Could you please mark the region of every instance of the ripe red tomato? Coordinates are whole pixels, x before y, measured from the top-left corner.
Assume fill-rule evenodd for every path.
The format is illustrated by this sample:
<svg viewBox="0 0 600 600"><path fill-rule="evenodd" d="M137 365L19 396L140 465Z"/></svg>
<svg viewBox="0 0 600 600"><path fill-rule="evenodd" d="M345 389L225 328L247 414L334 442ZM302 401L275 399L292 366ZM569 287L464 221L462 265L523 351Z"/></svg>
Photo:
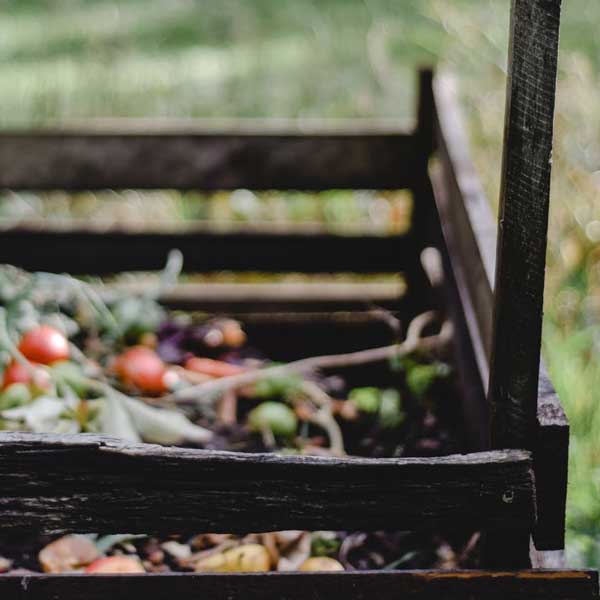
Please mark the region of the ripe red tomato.
<svg viewBox="0 0 600 600"><path fill-rule="evenodd" d="M185 364L186 369L197 373L217 378L238 374L247 370L243 367L222 361L205 358L191 357Z"/></svg>
<svg viewBox="0 0 600 600"><path fill-rule="evenodd" d="M143 346L136 346L127 350L116 358L114 365L115 371L125 384L131 385L137 388L142 392L150 394L161 394L166 392L165 378L166 368L165 364L159 356L150 348Z"/></svg>
<svg viewBox="0 0 600 600"><path fill-rule="evenodd" d="M40 364L49 365L55 362L68 359L70 353L68 340L59 330L47 325L41 325L23 334L18 348L24 356L29 360Z"/></svg>
<svg viewBox="0 0 600 600"><path fill-rule="evenodd" d="M2 385L3 389L14 383L22 383L29 384L31 379L30 372L16 360L12 360L7 366L4 371L3 378L3 383Z"/></svg>
<svg viewBox="0 0 600 600"><path fill-rule="evenodd" d="M85 572L88 573L144 573L145 570L139 560L133 557L120 555L122 556L114 556L99 558L86 567Z"/></svg>

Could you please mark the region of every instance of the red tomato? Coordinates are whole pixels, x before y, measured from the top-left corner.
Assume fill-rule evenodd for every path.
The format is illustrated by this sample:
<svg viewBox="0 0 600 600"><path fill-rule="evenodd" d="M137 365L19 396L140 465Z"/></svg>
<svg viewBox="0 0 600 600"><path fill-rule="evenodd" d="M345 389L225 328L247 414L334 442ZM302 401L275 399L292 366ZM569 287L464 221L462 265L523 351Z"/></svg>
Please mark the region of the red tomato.
<svg viewBox="0 0 600 600"><path fill-rule="evenodd" d="M114 366L117 375L121 378L124 383L134 386L144 393L153 394L161 394L167 392L167 387L165 383L166 366L160 357L150 348L143 346L136 346L127 350L116 358Z"/></svg>
<svg viewBox="0 0 600 600"><path fill-rule="evenodd" d="M58 361L67 360L70 353L68 340L59 330L47 325L41 325L29 331L22 336L19 346L19 349L24 356L31 361L41 364L48 365Z"/></svg>
<svg viewBox="0 0 600 600"><path fill-rule="evenodd" d="M22 383L29 384L31 379L30 372L16 360L12 360L7 366L4 371L3 378L3 389L14 383Z"/></svg>
<svg viewBox="0 0 600 600"><path fill-rule="evenodd" d="M99 558L86 567L85 572L88 573L144 573L145 569L139 560L133 557L120 555L122 556L114 556Z"/></svg>
<svg viewBox="0 0 600 600"><path fill-rule="evenodd" d="M191 357L185 364L186 369L197 373L206 375L217 378L238 374L247 370L243 367L222 361L205 358Z"/></svg>

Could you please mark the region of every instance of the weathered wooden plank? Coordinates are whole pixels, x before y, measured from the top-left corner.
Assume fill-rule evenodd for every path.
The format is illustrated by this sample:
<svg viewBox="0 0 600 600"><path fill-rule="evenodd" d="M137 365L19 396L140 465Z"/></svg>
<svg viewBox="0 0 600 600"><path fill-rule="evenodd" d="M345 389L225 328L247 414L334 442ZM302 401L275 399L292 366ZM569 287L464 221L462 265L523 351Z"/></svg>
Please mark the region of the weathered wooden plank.
<svg viewBox="0 0 600 600"><path fill-rule="evenodd" d="M69 531L171 533L184 530L224 532L267 531L287 529L430 529L438 527L531 527L534 520L534 495L530 455L522 451L497 452L428 459L345 459L217 452L142 444L128 445L112 439L88 435L62 436L4 433L0 434L0 530L3 534Z"/></svg>
<svg viewBox="0 0 600 600"><path fill-rule="evenodd" d="M565 528L569 447L569 423L547 373L543 362L540 368L538 388L538 409L537 413L538 425L534 451L534 464L538 513L538 519L534 532L534 539L537 550L557 550L565 547Z"/></svg>
<svg viewBox="0 0 600 600"><path fill-rule="evenodd" d="M188 283L181 284L163 293L159 299L161 304L177 309L212 312L288 312L320 312L331 310L338 312L364 311L374 306L394 310L398 309L406 292L406 284L402 280L392 281L307 281L302 282L284 281L261 283L226 283L216 282ZM99 288L99 293L108 300L116 293L139 294L148 289L148 282L121 282Z"/></svg>
<svg viewBox="0 0 600 600"><path fill-rule="evenodd" d="M513 0L512 8L503 165L500 199L499 229L495 286L494 329L490 367L489 399L492 417L492 447L509 447L530 448L534 444L537 419L537 403L549 197L560 13L561 0Z"/></svg>
<svg viewBox="0 0 600 600"><path fill-rule="evenodd" d="M25 269L105 275L118 272L161 269L170 250L177 247L185 257L184 269L189 272L235 271L290 272L320 273L340 271L363 273L374 272L399 272L417 259L413 240L410 236L353 234L337 235L317 230L295 232L291 229L275 228L252 228L224 232L200 225L187 227L179 231L166 230L112 229L102 231L95 227L54 227L50 224L44 227L14 226L0 232L0 262L16 265Z"/></svg>
<svg viewBox="0 0 600 600"><path fill-rule="evenodd" d="M221 132L210 129L204 133L195 128L183 132L179 126L173 132L163 129L158 132L145 126L129 127L124 120L120 130L99 127L31 132L3 133L0 137L0 188L23 189L61 189L68 190L137 188L142 189L170 188L211 190L245 188L258 190L277 189L321 190L338 188L351 189L394 189L408 187L415 173L414 139L410 133L368 131L367 124L358 131L321 131L304 128L255 131L242 127Z"/></svg>
<svg viewBox="0 0 600 600"><path fill-rule="evenodd" d="M598 577L596 572L568 570L541 571L494 572L490 571L396 571L380 572L235 574L231 575L183 574L125 575L108 576L44 575L0 576L0 596L17 600L48 600L52 598L63 600L128 600L133 597L148 600L194 600L201 597L216 600L331 600L337 599L372 600L420 599L468 600L483 598L487 600L591 600L597 597Z"/></svg>
<svg viewBox="0 0 600 600"><path fill-rule="evenodd" d="M492 339L492 316L496 239L496 228L491 213L490 204L483 191L469 154L462 116L458 106L455 81L447 76L439 76L434 80L439 166L432 173L435 195L444 235L463 308L466 314L471 341L476 357L483 389L487 389ZM538 519L534 537L539 549L557 550L564 547L564 517L565 513L569 425L549 379L542 360L537 395L537 430L534 436L534 469L536 473L536 493L538 509ZM480 403L480 417L485 418L487 407Z"/></svg>
<svg viewBox="0 0 600 600"><path fill-rule="evenodd" d="M435 113L434 119L438 152L440 160L437 168L432 174L437 206L445 239L450 251L450 258L456 278L461 302L465 310L469 330L484 389L487 390L489 374L489 358L491 350L493 293L492 288L495 266L496 226L491 215L490 204L485 195L470 155L464 120L459 107L455 80L447 75L439 75L434 79Z"/></svg>

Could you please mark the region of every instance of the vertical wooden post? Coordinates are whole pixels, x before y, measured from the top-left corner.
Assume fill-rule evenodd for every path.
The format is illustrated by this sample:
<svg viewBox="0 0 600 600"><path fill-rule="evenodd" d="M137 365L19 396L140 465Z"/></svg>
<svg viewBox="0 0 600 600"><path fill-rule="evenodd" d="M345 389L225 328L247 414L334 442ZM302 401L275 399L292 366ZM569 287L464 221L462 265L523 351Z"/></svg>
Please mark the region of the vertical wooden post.
<svg viewBox="0 0 600 600"><path fill-rule="evenodd" d="M497 448L533 448L537 415L537 392L540 355L547 232L560 13L561 0L512 0L507 93L495 286L494 324L489 389L492 447Z"/></svg>
<svg viewBox="0 0 600 600"><path fill-rule="evenodd" d="M518 448L533 449L536 437L538 381L541 341L553 131L561 0L512 0L506 108L496 268L493 333L488 394L491 419L491 442L493 448ZM520 568L529 566L530 531L491 531L486 534L483 556L487 568Z"/></svg>

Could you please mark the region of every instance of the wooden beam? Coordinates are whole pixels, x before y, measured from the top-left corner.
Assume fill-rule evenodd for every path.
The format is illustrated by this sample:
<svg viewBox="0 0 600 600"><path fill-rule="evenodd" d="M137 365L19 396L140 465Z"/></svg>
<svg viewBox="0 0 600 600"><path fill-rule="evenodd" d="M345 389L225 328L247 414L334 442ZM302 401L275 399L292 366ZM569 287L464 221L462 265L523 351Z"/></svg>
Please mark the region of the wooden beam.
<svg viewBox="0 0 600 600"><path fill-rule="evenodd" d="M533 536L536 548L540 550L557 550L565 547L566 498L567 494L569 446L569 424L561 404L547 373L543 362L539 372L537 426L534 454L534 465L538 514L538 518Z"/></svg>
<svg viewBox="0 0 600 600"><path fill-rule="evenodd" d="M321 312L329 310L342 311L358 311L362 312L374 307L384 308L393 311L398 309L406 292L406 282L399 281L308 281L300 282L282 281L263 283L224 283L206 282L181 284L167 291L160 296L159 301L164 305L174 309L195 311L240 313L255 312ZM100 293L107 299L115 296L115 292L120 293L139 294L148 289L148 282L124 282L98 288Z"/></svg>
<svg viewBox="0 0 600 600"><path fill-rule="evenodd" d="M493 447L530 448L534 446L537 421L537 404L549 198L560 14L560 0L513 0L512 7L503 165L502 173L495 287L494 327L488 395L491 409L491 431Z"/></svg>
<svg viewBox="0 0 600 600"><path fill-rule="evenodd" d="M217 600L327 600L341 598L356 600L395 600L399 598L411 600L469 600L482 597L488 600L592 600L598 597L598 574L593 571L560 570L507 572L477 571L430 571L395 571L328 573L210 574L187 574L181 573L137 575L36 575L0 576L0 595L4 598L24 600L48 600L55 597L64 600L128 600L133 597L148 600L195 600L202 597Z"/></svg>
<svg viewBox="0 0 600 600"><path fill-rule="evenodd" d="M348 189L395 189L409 187L415 173L414 135L391 129L387 131L369 130L368 123L358 128L335 129L285 128L280 127L257 131L241 126L222 131L192 127L187 131L181 127L156 129L138 124L130 126L124 120L118 128L97 126L35 132L8 132L0 135L0 188L81 190L134 188L141 189L173 188L178 189L217 190L244 188L257 190L280 189L320 190L339 188Z"/></svg>
<svg viewBox="0 0 600 600"><path fill-rule="evenodd" d="M534 494L530 455L522 450L453 456L438 458L366 459L227 453L142 444L129 445L117 440L90 435L66 436L4 433L0 435L0 534L92 532L170 533L187 530L221 532L271 531L289 529L346 529L351 530L465 528L475 529L492 525L509 529L533 526L534 517Z"/></svg>
<svg viewBox="0 0 600 600"><path fill-rule="evenodd" d="M494 274L495 270L496 228L491 213L490 204L485 195L469 154L463 119L458 104L455 80L447 76L437 76L434 82L436 114L436 133L439 161L438 167L432 174L436 201L443 231L462 306L465 312L472 347L474 351L482 385L487 388L489 374L492 339ZM566 417L546 372L543 362L540 362L537 395L537 415L534 434L529 442L533 447L538 519L534 533L535 545L541 550L558 550L564 548L569 428ZM487 414L487 407L480 401L479 410L480 418Z"/></svg>
<svg viewBox="0 0 600 600"><path fill-rule="evenodd" d="M337 235L316 228L297 231L289 227L258 227L223 231L203 225L192 225L176 230L164 228L153 230L125 227L103 231L102 228L82 225L62 227L47 223L35 226L31 224L15 225L0 232L0 262L15 265L31 271L39 270L102 275L127 271L149 271L161 269L170 250L174 248L181 250L185 258L184 269L188 272L237 271L288 272L323 273L341 271L363 273L397 273L417 261L415 242L411 236L355 234Z"/></svg>

